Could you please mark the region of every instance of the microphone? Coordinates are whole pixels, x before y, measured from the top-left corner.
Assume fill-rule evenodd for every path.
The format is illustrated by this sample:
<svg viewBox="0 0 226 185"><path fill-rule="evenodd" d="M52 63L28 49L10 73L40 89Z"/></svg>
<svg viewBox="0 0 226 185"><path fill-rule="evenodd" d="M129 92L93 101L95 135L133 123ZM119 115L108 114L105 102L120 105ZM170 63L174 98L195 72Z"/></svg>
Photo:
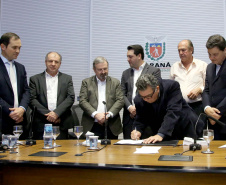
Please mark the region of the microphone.
<svg viewBox="0 0 226 185"><path fill-rule="evenodd" d="M203 114L208 118L213 120L221 126L223 126L221 127L225 126L225 123L222 122L206 114L202 113Z"/></svg>
<svg viewBox="0 0 226 185"><path fill-rule="evenodd" d="M223 127L224 125L225 127L225 123L222 122L204 113L200 113L200 114L197 121L195 125L195 130L196 132L196 127L199 120L202 115L206 116L208 118L213 120L218 124ZM196 143L197 137L195 137L194 140L194 144L192 144L189 146L189 150L193 150L193 151L197 150L201 150L202 146L201 148L201 145Z"/></svg>
<svg viewBox="0 0 226 185"><path fill-rule="evenodd" d="M34 107L32 113L30 121L29 136L27 140L26 138L26 145L32 146L30 145L36 145L36 140L34 140L32 139L33 135L32 132L33 122L35 115L36 111L36 107Z"/></svg>
<svg viewBox="0 0 226 185"><path fill-rule="evenodd" d="M108 120L106 118L107 109L106 106L106 102L104 101L101 102L104 104L105 108L105 122L104 120L105 128L105 132L104 137L106 138L101 140L101 145L110 145L111 143L112 142L108 139L107 138L107 132Z"/></svg>

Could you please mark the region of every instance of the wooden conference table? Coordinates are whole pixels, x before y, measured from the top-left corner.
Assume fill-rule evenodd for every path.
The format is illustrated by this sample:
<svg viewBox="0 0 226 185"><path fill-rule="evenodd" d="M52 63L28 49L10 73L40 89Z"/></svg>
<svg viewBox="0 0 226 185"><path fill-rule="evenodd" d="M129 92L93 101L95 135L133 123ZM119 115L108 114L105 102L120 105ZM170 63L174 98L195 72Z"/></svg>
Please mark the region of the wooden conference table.
<svg viewBox="0 0 226 185"><path fill-rule="evenodd" d="M7 185L21 184L26 185L40 185L51 184L58 185L74 184L79 185L88 184L115 185L122 184L126 185L135 184L140 184L144 185L149 184L159 185L172 184L212 184L226 184L226 148L217 148L220 146L226 144L226 141L211 141L211 148L215 154L202 154L200 150L195 152L191 151L182 154L193 156L193 162L173 161L158 161L159 155L173 155L176 153L180 153L188 149L188 147L182 146L173 147L171 146L162 146L158 154L134 154L134 151L141 146L121 145L112 145L117 141L112 139L112 144L100 151L87 153L82 156L75 156L75 154L87 151L87 147L83 146L74 146L76 140L57 140L57 144L63 145L62 147L46 150L42 149L43 145L43 141L37 141L37 145L27 147L25 146L19 146L17 150L18 154L8 154L10 152L0 153L0 156L6 156L0 159L0 185ZM48 157L28 156L41 151L68 152L58 157ZM181 140L178 144L182 144Z"/></svg>

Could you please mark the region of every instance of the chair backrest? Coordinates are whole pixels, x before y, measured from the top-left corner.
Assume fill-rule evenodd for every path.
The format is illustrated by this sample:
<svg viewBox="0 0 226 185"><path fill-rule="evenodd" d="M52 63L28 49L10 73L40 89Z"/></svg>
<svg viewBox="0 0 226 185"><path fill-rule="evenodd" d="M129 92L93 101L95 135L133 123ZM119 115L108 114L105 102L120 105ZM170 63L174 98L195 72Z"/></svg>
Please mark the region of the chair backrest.
<svg viewBox="0 0 226 185"><path fill-rule="evenodd" d="M71 109L73 114L72 113L75 122L77 126L78 125L81 125L81 122L83 111L80 107L79 104L75 104L77 105L73 105Z"/></svg>

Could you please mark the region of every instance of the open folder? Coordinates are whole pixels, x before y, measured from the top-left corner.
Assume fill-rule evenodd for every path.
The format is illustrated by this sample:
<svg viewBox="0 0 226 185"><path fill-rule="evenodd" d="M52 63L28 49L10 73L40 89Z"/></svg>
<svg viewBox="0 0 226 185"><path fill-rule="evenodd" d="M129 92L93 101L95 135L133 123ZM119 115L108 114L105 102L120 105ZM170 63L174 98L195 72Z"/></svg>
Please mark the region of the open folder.
<svg viewBox="0 0 226 185"><path fill-rule="evenodd" d="M178 144L179 140L175 140L163 141L155 143L145 144L144 145L143 140L121 140L113 144L116 145L135 145L150 146L176 146Z"/></svg>

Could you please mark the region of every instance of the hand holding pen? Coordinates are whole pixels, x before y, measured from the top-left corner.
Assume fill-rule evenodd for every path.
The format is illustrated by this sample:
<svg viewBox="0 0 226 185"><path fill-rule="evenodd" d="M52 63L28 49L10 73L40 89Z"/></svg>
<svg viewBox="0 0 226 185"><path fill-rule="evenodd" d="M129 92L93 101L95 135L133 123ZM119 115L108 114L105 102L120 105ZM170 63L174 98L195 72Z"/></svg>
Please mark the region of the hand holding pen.
<svg viewBox="0 0 226 185"><path fill-rule="evenodd" d="M136 126L135 128L131 133L131 139L135 140L139 140L141 136L141 134L138 130L137 132Z"/></svg>

